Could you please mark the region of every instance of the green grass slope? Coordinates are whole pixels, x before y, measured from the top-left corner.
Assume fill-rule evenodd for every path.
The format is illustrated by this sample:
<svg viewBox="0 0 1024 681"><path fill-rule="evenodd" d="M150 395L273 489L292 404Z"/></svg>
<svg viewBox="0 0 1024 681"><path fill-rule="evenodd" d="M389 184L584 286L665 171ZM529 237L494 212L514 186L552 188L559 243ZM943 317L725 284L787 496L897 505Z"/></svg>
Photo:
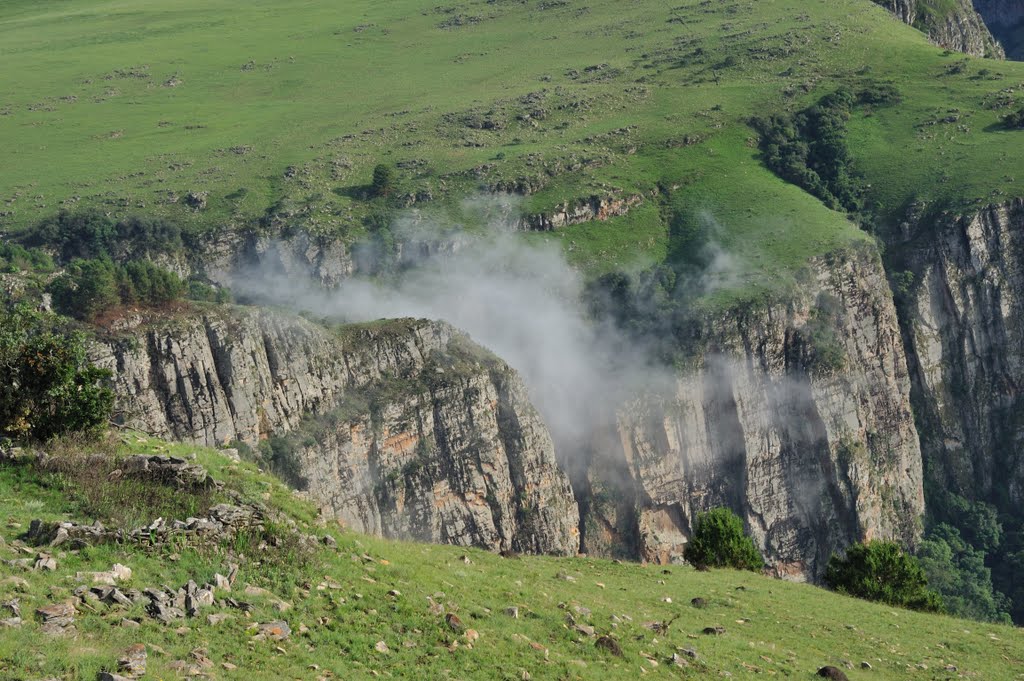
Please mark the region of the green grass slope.
<svg viewBox="0 0 1024 681"><path fill-rule="evenodd" d="M794 270L812 256L860 237L848 220L775 177L760 164L751 115L802 108L842 84L893 83L904 95L898 106L857 111L850 130L854 157L872 187L868 200L877 211L895 216L915 198L966 206L1015 193L1024 158L1012 152L1022 133L997 130L998 117L1021 97L1024 63L985 62L942 52L869 0L808 3L796 0L674 1L563 0L427 2L375 2L184 0L170 5L149 0L11 1L0 4L0 140L6 159L0 170L0 229L16 232L61 209L96 207L113 214L158 214L200 229L252 225L270 210L314 232L359 239L366 207L362 197L375 163L398 165L403 193L457 208L458 198L484 189L530 190L526 211L539 211L588 195L622 196L640 192L649 198L639 216L566 229L558 235L581 266L598 271L662 258L669 238L659 202L677 200L716 216L724 245L744 256L748 279ZM206 198L198 210L184 200L191 191Z"/></svg>
<svg viewBox="0 0 1024 681"><path fill-rule="evenodd" d="M120 456L135 452L195 456L225 488L199 500L185 500L155 486L136 486L68 464L48 473L28 464L0 464L0 559L34 558L36 549L21 546L18 539L33 519L103 521L112 528L202 512L199 506L228 498L259 501L277 516L265 536L245 536L200 549L183 541L148 549L114 545L54 551L58 569L49 573L4 568L0 581L0 603L17 597L26 623L0 634L0 678L93 679L100 670L112 670L128 645L147 644L150 678L176 678L181 660L215 678L277 679L286 678L618 679L763 676L810 679L821 665L853 662L850 679L1023 678L1024 640L1020 630L898 610L836 595L820 589L732 571L698 572L682 565L667 568L589 559L507 558L475 550L379 540L316 524L314 509L249 463L236 464L217 452L126 434L119 440L84 448ZM38 607L66 600L77 586L76 573L109 569L116 561L134 572L122 589L183 585L189 578L203 584L235 562L241 566L232 591L215 595L251 602L249 615L218 602L195 617L164 625L146 616L141 607L79 606L76 636L42 636L32 613ZM258 622L286 620L292 636L279 642L254 639ZM303 550L290 538L295 531L337 537L337 546ZM452 631L432 602L455 614L480 637ZM624 653L619 658L594 646L599 635L612 635ZM52 452L57 460L84 456L79 445ZM245 595L246 585L267 589L272 595ZM214 626L206 618L216 612L232 617ZM721 635L705 635L704 628L725 627ZM707 600L705 609L691 606L693 597ZM667 631L652 631L650 623L668 623ZM283 612L273 604L277 598L291 605ZM125 618L140 621L141 627L123 626ZM671 663L677 653L687 666ZM518 607L518 618L505 612Z"/></svg>

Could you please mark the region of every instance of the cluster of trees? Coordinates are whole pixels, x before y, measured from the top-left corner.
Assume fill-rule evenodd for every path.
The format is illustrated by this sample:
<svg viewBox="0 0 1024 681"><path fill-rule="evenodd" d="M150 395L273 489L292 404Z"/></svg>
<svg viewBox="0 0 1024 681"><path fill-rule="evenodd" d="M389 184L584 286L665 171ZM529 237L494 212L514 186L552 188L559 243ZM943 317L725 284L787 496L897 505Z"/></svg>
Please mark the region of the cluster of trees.
<svg viewBox="0 0 1024 681"><path fill-rule="evenodd" d="M159 306L182 299L188 291L186 284L179 276L144 260L131 262L125 265L115 263L107 257L74 261L61 276L56 278L49 286L55 308L63 314L81 320L93 320L102 313L116 307L127 305Z"/></svg>
<svg viewBox="0 0 1024 681"><path fill-rule="evenodd" d="M54 267L53 259L43 250L36 248L27 248L15 243L0 243L0 272L7 273L15 273L24 271L37 272L44 272L51 271Z"/></svg>
<svg viewBox="0 0 1024 681"><path fill-rule="evenodd" d="M799 112L754 118L751 122L761 135L761 147L765 164L776 174L813 194L833 209L857 212L862 208L863 180L854 167L851 153L846 141L847 125L852 111L856 105L884 106L899 103L901 95L893 85L873 82L856 92L844 88L824 97L816 104Z"/></svg>
<svg viewBox="0 0 1024 681"><path fill-rule="evenodd" d="M116 220L104 213L94 210L84 210L75 212L63 211L39 223L26 239L27 245L54 249L59 260L63 262L69 262L75 259L86 259L107 257L116 258L129 254L138 257L180 252L185 244L185 235L178 224L160 218L134 217Z"/></svg>
<svg viewBox="0 0 1024 681"><path fill-rule="evenodd" d="M868 600L883 602L893 606L930 612L944 612L945 608L941 596L930 589L927 576L917 560L906 552L896 543L878 540L850 546L842 557L834 555L828 564L825 579L826 583L837 591Z"/></svg>
<svg viewBox="0 0 1024 681"><path fill-rule="evenodd" d="M65 434L78 432L91 433L105 426L113 408L114 394L107 385L110 373L89 363L86 351L86 340L82 334L68 330L55 315L42 313L24 305L13 309L0 311L0 435L18 439L45 440Z"/></svg>
<svg viewBox="0 0 1024 681"><path fill-rule="evenodd" d="M895 542L875 541L850 546L842 556L834 555L827 566L825 581L833 590L868 600L883 602L898 607L931 612L950 612L979 619L1008 621L1008 615L996 613L998 603L992 604L990 581L986 592L983 578L983 565L968 556L958 533L942 530L945 541L940 541L937 536L925 541L917 558L907 553ZM685 559L699 569L720 568L761 571L765 562L752 540L744 531L743 521L728 508L716 508L698 515L693 535L684 552ZM965 561L960 568L951 568L951 563L958 559Z"/></svg>
<svg viewBox="0 0 1024 681"><path fill-rule="evenodd" d="M753 125L761 135L761 147L765 164L782 178L803 188L836 210L858 211L861 207L862 180L853 169L852 156L846 141L846 127L856 98L847 90L841 90L823 98L814 106L793 114L780 114L754 120Z"/></svg>

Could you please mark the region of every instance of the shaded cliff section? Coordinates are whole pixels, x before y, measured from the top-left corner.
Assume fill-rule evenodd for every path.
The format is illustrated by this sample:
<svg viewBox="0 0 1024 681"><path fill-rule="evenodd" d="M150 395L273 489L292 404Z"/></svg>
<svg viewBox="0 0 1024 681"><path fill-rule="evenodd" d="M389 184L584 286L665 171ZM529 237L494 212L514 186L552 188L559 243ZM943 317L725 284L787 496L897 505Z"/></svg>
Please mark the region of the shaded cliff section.
<svg viewBox="0 0 1024 681"><path fill-rule="evenodd" d="M914 383L914 402L929 481L938 489L948 490L969 499L988 501L1004 509L1018 508L1024 500L1024 457L1020 452L1024 432L1024 290L1024 200L1018 199L985 207L975 213L915 211L893 239L892 268L907 284L899 300Z"/></svg>
<svg viewBox="0 0 1024 681"><path fill-rule="evenodd" d="M971 0L873 0L888 9L905 23L921 30L938 46L974 56L1002 59L1006 56L1003 47L993 35L982 16L975 8L980 2L972 4Z"/></svg>
<svg viewBox="0 0 1024 681"><path fill-rule="evenodd" d="M882 265L874 246L866 245L814 261L800 292L786 304L752 305L705 318L696 333L693 366L683 371L670 393L639 397L620 411L617 429L594 443L589 473L590 493L584 498L584 550L614 555L628 538L639 558L663 563L678 561L699 512L724 504L740 514L772 569L780 576L805 580L819 577L832 553L862 539L893 539L912 547L919 538L924 508L921 457L910 402L910 384L898 324Z"/></svg>
<svg viewBox="0 0 1024 681"><path fill-rule="evenodd" d="M1019 580L1024 560L1024 346L1024 199L1015 199L970 210L942 210L916 205L891 237L887 257L895 285L913 384L913 402L924 460L926 492L930 524L946 523L954 526L973 547L985 555L985 565L991 569L994 588L1010 598L1010 613L1016 623L1024 620L1024 589Z"/></svg>
<svg viewBox="0 0 1024 681"><path fill-rule="evenodd" d="M974 0L974 7L983 18L990 31L1000 42L1004 47L1007 57L1014 60L1024 60L1024 3L1019 0Z"/></svg>
<svg viewBox="0 0 1024 681"><path fill-rule="evenodd" d="M297 317L255 308L225 308L163 318L138 319L97 346L97 363L114 370L120 418L125 424L163 437L215 446L237 441L256 447L272 445L275 454L287 456L293 477L305 481L306 491L325 511L355 530L384 536L504 550L571 555L578 551L578 511L569 482L558 467L549 433L528 399L517 373L446 324L405 319L350 327L335 332Z"/></svg>

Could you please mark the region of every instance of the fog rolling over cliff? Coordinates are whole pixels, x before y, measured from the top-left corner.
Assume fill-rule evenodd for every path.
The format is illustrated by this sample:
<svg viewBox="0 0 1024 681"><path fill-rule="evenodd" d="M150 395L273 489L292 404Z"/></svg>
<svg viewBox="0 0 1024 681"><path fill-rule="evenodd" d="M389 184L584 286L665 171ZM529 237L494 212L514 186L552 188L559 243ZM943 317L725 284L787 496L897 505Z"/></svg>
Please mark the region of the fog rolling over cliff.
<svg viewBox="0 0 1024 681"><path fill-rule="evenodd" d="M522 374L530 390L531 399L544 416L563 461L575 457L595 432L603 432L614 420L615 409L636 392L666 392L673 384L672 370L652 363L644 349L607 324L596 324L587 317L581 302L583 283L580 274L570 267L557 244L528 243L508 229L505 220L493 219L486 233L467 233L405 216L396 223L393 231L408 244L449 243L444 255L408 256L400 274L376 280L353 278L344 280L337 289L323 290L311 277L304 279L278 273L272 266L246 268L232 282L232 289L246 297L308 311L335 321L356 322L405 317L439 319L467 332L474 340L496 353ZM472 201L491 215L504 215L510 208L502 198Z"/></svg>
<svg viewBox="0 0 1024 681"><path fill-rule="evenodd" d="M407 216L394 227L405 266L399 273L375 279L349 278L330 291L289 271L287 277L271 266L247 268L232 285L243 296L350 322L396 317L425 317L448 321L500 356L521 373L552 434L559 463L569 475L578 505L581 548L587 552L669 562L679 559L698 512L723 504L740 512L776 574L799 578L817 577L831 553L863 538L894 538L908 545L917 541L923 507L921 457L909 402L909 380L895 313L877 251L867 244L812 261L806 278L787 301L713 315L694 315L687 335L700 340L685 371L656 362L646 342L588 317L581 301L583 282L558 249L507 232L507 205L483 206L500 217L486 234L453 231ZM673 294L694 297L741 277L741 264L713 246L704 274L686 278ZM839 369L821 369L824 351L841 358ZM410 252L444 254L412 259Z"/></svg>

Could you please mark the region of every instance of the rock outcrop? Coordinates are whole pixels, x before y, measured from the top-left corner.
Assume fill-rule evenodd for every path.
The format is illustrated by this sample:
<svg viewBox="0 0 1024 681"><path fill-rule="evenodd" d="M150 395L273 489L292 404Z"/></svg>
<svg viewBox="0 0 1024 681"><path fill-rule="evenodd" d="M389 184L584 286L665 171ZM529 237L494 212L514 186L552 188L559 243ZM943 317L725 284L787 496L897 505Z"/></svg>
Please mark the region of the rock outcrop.
<svg viewBox="0 0 1024 681"><path fill-rule="evenodd" d="M574 554L578 549L578 512L568 480L558 467L548 431L528 400L517 373L446 324L406 320L348 327L337 333L299 318L259 309L229 308L183 316L135 320L133 327L105 340L96 351L97 363L114 371L122 422L160 436L215 446L238 440L254 447L264 440L295 479L308 481L308 493L327 510L355 529L387 536L541 553Z"/></svg>
<svg viewBox="0 0 1024 681"><path fill-rule="evenodd" d="M1006 57L1002 47L993 36L982 17L969 0L955 0L951 3L939 3L934 0L875 0L875 2L889 9L902 21L921 30L935 43L941 47L975 56L999 58Z"/></svg>
<svg viewBox="0 0 1024 681"><path fill-rule="evenodd" d="M643 195L635 194L625 197L608 197L592 196L588 198L562 204L547 212L523 216L513 223L514 228L523 231L550 231L591 221L603 221L624 215L643 202Z"/></svg>
<svg viewBox="0 0 1024 681"><path fill-rule="evenodd" d="M971 499L1001 500L1015 507L1024 501L1024 464L1018 445L1024 437L1024 423L1020 418L1024 385L1024 200L1017 199L969 214L914 215L903 226L896 265L914 276L902 302L906 342L914 384L914 406L930 477L939 486Z"/></svg>
<svg viewBox="0 0 1024 681"><path fill-rule="evenodd" d="M736 310L706 320L699 334L701 347L693 368L680 376L672 394L640 398L622 410L615 437L597 446L590 472L592 491L585 516L584 549L607 554L632 535L638 556L665 563L679 558L699 512L723 504L740 512L771 567L780 575L802 578L819 575L831 553L859 540L888 537L912 546L918 536L924 507L921 459L910 403L910 386L897 319L881 264L873 247L814 261L812 279L790 303Z"/></svg>

